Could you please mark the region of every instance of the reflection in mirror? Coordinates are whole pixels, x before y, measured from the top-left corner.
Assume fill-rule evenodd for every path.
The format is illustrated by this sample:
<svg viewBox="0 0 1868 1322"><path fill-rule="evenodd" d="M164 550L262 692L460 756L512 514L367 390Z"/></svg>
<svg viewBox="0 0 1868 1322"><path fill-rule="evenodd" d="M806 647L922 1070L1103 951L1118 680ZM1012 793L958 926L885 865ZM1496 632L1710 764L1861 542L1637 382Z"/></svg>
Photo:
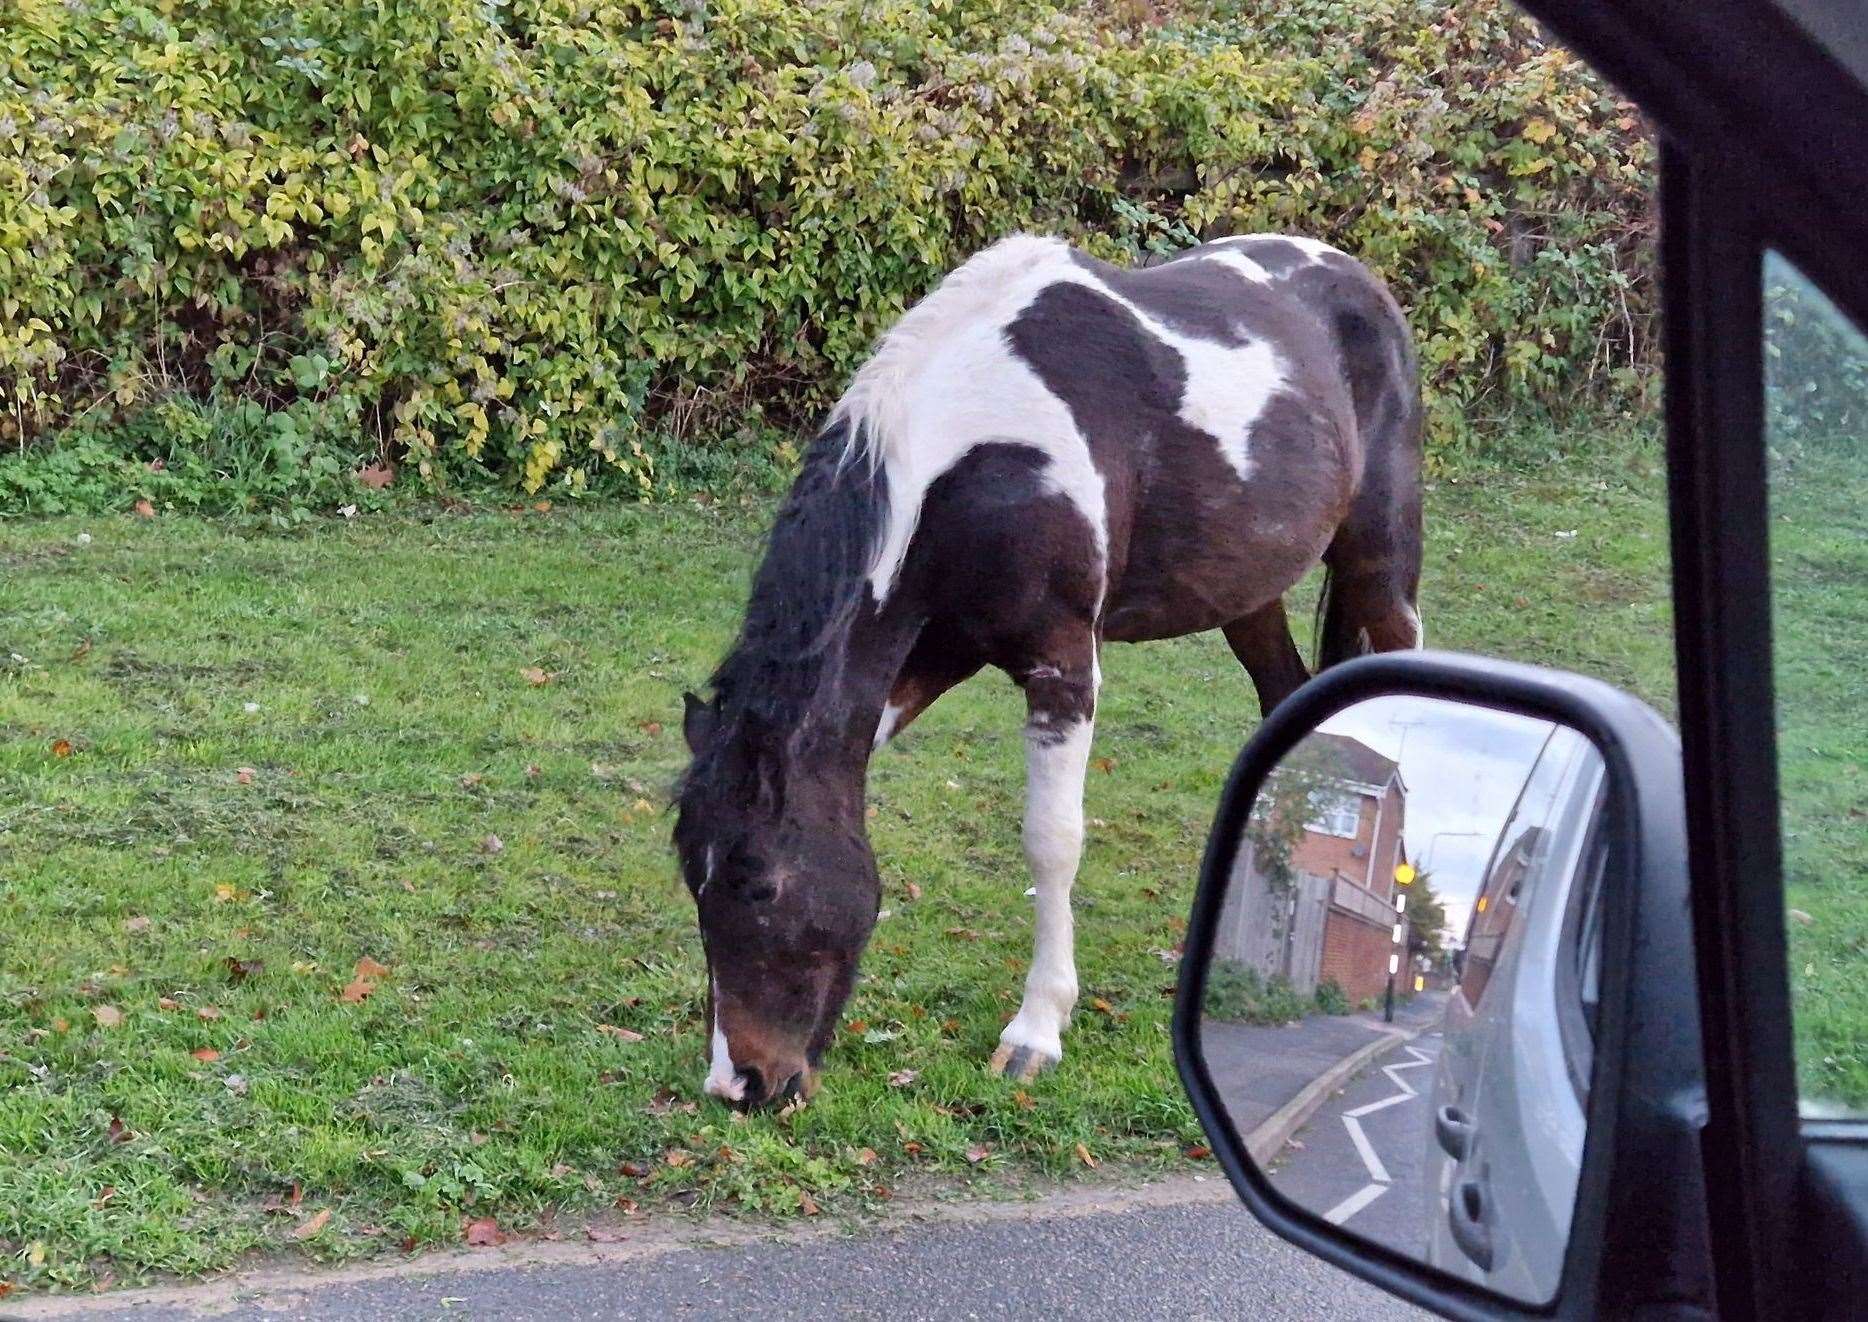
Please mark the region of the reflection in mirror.
<svg viewBox="0 0 1868 1322"><path fill-rule="evenodd" d="M1355 1235L1527 1303L1556 1295L1581 1163L1597 1001L1602 865L1607 853L1603 760L1584 735L1549 722L1453 701L1397 695L1364 701L1332 716L1283 759L1259 793L1238 846L1211 954L1201 1026L1201 1055L1251 1159L1290 1201Z"/></svg>

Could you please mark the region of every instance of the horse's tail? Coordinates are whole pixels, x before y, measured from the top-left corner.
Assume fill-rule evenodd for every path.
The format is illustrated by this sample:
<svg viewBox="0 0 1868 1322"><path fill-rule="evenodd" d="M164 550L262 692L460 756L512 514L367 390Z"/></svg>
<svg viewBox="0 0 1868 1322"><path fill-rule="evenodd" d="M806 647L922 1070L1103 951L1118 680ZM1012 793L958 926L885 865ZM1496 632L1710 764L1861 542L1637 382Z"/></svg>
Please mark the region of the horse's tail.
<svg viewBox="0 0 1868 1322"><path fill-rule="evenodd" d="M1339 647L1332 646L1331 632L1333 627L1340 632L1342 621L1332 616L1340 613L1332 610L1336 595L1335 571L1326 560L1324 565L1322 582L1317 601L1313 622L1313 673L1319 673L1330 665L1346 658Z"/></svg>

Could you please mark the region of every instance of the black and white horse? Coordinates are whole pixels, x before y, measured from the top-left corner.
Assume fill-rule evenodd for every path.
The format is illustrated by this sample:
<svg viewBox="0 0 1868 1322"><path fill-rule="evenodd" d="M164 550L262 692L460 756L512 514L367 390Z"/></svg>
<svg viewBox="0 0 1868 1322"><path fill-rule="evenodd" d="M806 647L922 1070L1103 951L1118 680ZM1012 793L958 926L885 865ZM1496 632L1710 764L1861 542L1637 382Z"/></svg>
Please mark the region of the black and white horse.
<svg viewBox="0 0 1868 1322"><path fill-rule="evenodd" d="M681 788L675 842L697 909L709 971L710 1094L751 1106L810 1090L879 910L880 881L865 829L865 777L870 754L948 689L988 665L1004 670L1026 693L1027 788L1023 840L1036 894L1035 950L1020 1010L1004 1030L991 1067L1024 1078L1057 1061L1077 990L1070 895L1083 843L1082 797L1100 678L1099 647L1221 629L1268 710L1309 677L1288 629L1281 596L1321 559L1328 568L1317 663L1419 644L1421 418L1416 363L1404 317L1382 284L1355 260L1315 240L1260 235L1208 243L1147 270L1113 268L1050 238L1017 235L974 256L902 317L854 379L812 447L775 521L737 642L713 676L710 700L689 696L684 730L694 758Z"/></svg>

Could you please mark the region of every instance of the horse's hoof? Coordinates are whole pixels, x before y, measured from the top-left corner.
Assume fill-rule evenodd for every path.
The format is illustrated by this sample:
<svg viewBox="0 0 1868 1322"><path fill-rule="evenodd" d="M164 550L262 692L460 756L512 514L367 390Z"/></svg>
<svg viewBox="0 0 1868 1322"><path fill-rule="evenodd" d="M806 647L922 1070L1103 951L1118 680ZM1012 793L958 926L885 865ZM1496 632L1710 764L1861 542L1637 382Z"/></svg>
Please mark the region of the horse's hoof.
<svg viewBox="0 0 1868 1322"><path fill-rule="evenodd" d="M990 1060L990 1069L998 1076L1027 1083L1059 1063L1059 1059L1032 1047L1010 1043L1001 1043Z"/></svg>

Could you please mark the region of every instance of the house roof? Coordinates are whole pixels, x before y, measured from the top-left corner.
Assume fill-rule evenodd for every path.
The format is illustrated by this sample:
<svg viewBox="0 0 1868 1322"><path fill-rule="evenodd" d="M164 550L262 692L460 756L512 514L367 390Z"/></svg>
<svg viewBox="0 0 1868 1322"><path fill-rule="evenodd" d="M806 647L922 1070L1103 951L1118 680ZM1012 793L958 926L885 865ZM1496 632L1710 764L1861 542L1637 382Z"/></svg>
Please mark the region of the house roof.
<svg viewBox="0 0 1868 1322"><path fill-rule="evenodd" d="M1316 747L1332 760L1333 768L1357 781L1377 787L1384 787L1397 770L1397 764L1354 738L1338 734L1314 732L1304 740L1306 745Z"/></svg>

